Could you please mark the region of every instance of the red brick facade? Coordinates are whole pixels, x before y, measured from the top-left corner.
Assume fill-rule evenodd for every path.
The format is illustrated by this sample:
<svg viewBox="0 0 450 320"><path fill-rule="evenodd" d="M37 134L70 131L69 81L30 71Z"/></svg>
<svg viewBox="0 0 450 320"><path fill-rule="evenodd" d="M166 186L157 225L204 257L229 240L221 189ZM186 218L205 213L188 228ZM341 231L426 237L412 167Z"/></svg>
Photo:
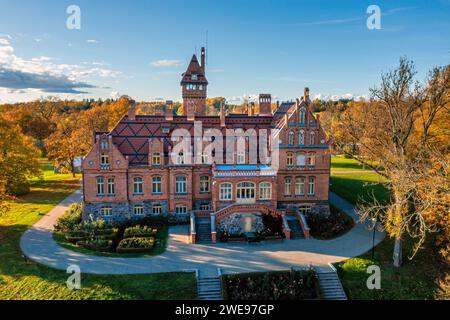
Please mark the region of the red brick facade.
<svg viewBox="0 0 450 320"><path fill-rule="evenodd" d="M305 89L304 96L295 102L283 102L273 114L270 110L271 100L268 94L261 95L259 101L259 114L250 113L239 115L225 115L222 108L221 116L204 116L207 81L204 72L204 53L202 49L202 65L193 57L181 83L183 92L184 116L175 116L170 109L163 115L136 116L132 104L128 115L123 118L110 133L96 133L95 144L83 161L84 200L86 207L86 215L97 217L109 216L117 220L124 220L138 216L155 215L188 214L193 211L216 211L234 203L260 203L273 208L284 208L323 205L328 205L330 158L325 135L318 120L310 109L309 90ZM265 166L260 163L248 163L253 150L260 155L262 151L247 143L242 154L226 145L226 129L254 130L259 138L262 130L269 132L278 130L279 169L275 172L271 166ZM205 154L205 164L194 160L194 141L202 141L204 147L210 144L210 139L198 139L198 132L194 132L194 123L201 123L204 131L211 128L223 134L223 159L218 159L219 152ZM181 155L173 155L178 142L171 139L178 128L192 136L189 150ZM226 162L227 158L232 158L232 163Z"/></svg>

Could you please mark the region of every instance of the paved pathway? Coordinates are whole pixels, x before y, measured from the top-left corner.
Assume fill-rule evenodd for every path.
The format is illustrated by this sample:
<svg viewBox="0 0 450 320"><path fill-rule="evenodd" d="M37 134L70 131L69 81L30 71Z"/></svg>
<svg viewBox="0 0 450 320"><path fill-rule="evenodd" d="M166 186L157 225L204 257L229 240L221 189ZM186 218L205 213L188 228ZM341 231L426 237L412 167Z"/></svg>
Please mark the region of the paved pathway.
<svg viewBox="0 0 450 320"><path fill-rule="evenodd" d="M279 270L311 264L328 269L328 263L338 262L363 253L371 249L372 243L372 232L365 224L357 223L353 229L341 237L331 240L302 239L279 242L270 242L255 244L203 244L194 245L188 244L188 226L175 226L170 228L169 242L167 249L163 254L152 257L125 258L92 256L76 252L61 247L52 239L52 231L55 221L68 207L71 203L81 201L81 189L67 198L40 220L22 236L20 244L25 255L34 261L57 269L64 270L71 264L77 264L83 273L106 274L137 274L180 271L190 269L207 270L221 268L223 273L274 270ZM330 202L350 215L356 220L357 216L352 205L336 195L331 193ZM376 243L382 241L384 234L376 232Z"/></svg>

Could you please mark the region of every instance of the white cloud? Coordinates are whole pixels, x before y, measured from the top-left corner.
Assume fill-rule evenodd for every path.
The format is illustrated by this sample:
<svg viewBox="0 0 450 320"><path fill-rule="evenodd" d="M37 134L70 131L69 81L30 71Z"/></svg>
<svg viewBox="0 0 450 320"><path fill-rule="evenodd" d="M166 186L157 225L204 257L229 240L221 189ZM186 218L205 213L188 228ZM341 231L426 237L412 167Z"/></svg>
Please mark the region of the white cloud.
<svg viewBox="0 0 450 320"><path fill-rule="evenodd" d="M151 64L152 66L157 67L174 67L182 65L180 60L171 60L163 59L161 60L153 61Z"/></svg>
<svg viewBox="0 0 450 320"><path fill-rule="evenodd" d="M317 99L323 101L337 101L341 99L353 100L358 101L367 100L367 96L365 95L355 95L351 93L344 94L340 95L334 94L335 95L329 94L325 94L319 93L315 95L314 94L313 100Z"/></svg>
<svg viewBox="0 0 450 320"><path fill-rule="evenodd" d="M0 45L6 46L10 45L9 39L0 38Z"/></svg>
<svg viewBox="0 0 450 320"><path fill-rule="evenodd" d="M120 97L120 95L118 91L113 91L110 93L110 97L114 99L116 99Z"/></svg>
<svg viewBox="0 0 450 320"><path fill-rule="evenodd" d="M80 88L95 88L96 86L89 84L85 82L87 78L92 77L114 78L118 76L120 72L104 68L96 67L92 67L70 64L54 64L52 58L44 56L35 57L29 60L20 57L16 55L12 46L3 44L7 42L2 42L0 45L0 87L6 88L12 90L19 90L36 89L44 92L67 93L74 94L81 93Z"/></svg>
<svg viewBox="0 0 450 320"><path fill-rule="evenodd" d="M40 42L44 39L39 38L35 38L34 41L39 43Z"/></svg>
<svg viewBox="0 0 450 320"><path fill-rule="evenodd" d="M95 44L99 43L97 40L93 39L90 39L85 42Z"/></svg>

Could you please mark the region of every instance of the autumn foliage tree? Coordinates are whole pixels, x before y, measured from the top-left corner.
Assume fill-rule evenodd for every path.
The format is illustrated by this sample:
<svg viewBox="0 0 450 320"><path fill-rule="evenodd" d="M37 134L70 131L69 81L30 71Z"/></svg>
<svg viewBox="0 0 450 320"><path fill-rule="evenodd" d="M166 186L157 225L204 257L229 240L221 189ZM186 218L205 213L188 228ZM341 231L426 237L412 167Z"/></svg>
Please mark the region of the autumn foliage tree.
<svg viewBox="0 0 450 320"><path fill-rule="evenodd" d="M325 116L325 126L333 142L334 148L366 165L385 178L392 197L389 203L380 203L376 198L359 204L359 208L363 219L376 218L381 222L389 235L395 239L395 245L393 258L395 267L402 265L402 240L406 234L417 240L414 253L420 248L427 235L433 232L442 232L445 228L448 236L448 226L447 221L450 208L449 199L449 159L448 126L450 75L450 67L435 68L431 72L425 84L414 82L415 73L414 64L403 57L397 69L382 75L382 82L380 86L371 90L372 101L351 104L336 116Z"/></svg>

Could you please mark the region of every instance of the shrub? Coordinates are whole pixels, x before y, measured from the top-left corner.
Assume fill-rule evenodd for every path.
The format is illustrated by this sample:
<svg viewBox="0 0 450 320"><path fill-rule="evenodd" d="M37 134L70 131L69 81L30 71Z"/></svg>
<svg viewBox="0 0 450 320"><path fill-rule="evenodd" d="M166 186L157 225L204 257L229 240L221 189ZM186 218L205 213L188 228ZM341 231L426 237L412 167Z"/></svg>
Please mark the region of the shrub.
<svg viewBox="0 0 450 320"><path fill-rule="evenodd" d="M110 240L98 238L93 238L86 240L77 242L77 246L78 245L87 249L97 251L111 251L112 247L112 241Z"/></svg>
<svg viewBox="0 0 450 320"><path fill-rule="evenodd" d="M267 215L263 215L263 223L266 229L267 229L274 233L282 234L283 232L283 224L282 219L280 216L276 216L276 217L269 214L265 214Z"/></svg>
<svg viewBox="0 0 450 320"><path fill-rule="evenodd" d="M155 240L155 238L153 237L135 237L133 238L128 238L121 240L118 246L118 248L153 248Z"/></svg>
<svg viewBox="0 0 450 320"><path fill-rule="evenodd" d="M257 273L238 274L230 275L225 275L223 279L226 295L229 300L290 300L313 299L319 299L320 297L318 280L315 272L311 269L298 271L280 271Z"/></svg>
<svg viewBox="0 0 450 320"><path fill-rule="evenodd" d="M80 224L82 219L83 209L83 204L73 203L67 211L60 217L59 217L55 226L55 231L60 232L67 233L69 232L80 231Z"/></svg>
<svg viewBox="0 0 450 320"><path fill-rule="evenodd" d="M157 232L157 230L158 229L147 226L135 225L137 226L130 227L125 229L124 234L124 238L137 237L144 237L155 236Z"/></svg>
<svg viewBox="0 0 450 320"><path fill-rule="evenodd" d="M312 236L318 238L327 239L334 238L342 234L351 229L354 225L353 219L346 214L342 212L334 206L330 206L330 213L328 216L313 214L308 214L306 218L309 227L310 227Z"/></svg>

